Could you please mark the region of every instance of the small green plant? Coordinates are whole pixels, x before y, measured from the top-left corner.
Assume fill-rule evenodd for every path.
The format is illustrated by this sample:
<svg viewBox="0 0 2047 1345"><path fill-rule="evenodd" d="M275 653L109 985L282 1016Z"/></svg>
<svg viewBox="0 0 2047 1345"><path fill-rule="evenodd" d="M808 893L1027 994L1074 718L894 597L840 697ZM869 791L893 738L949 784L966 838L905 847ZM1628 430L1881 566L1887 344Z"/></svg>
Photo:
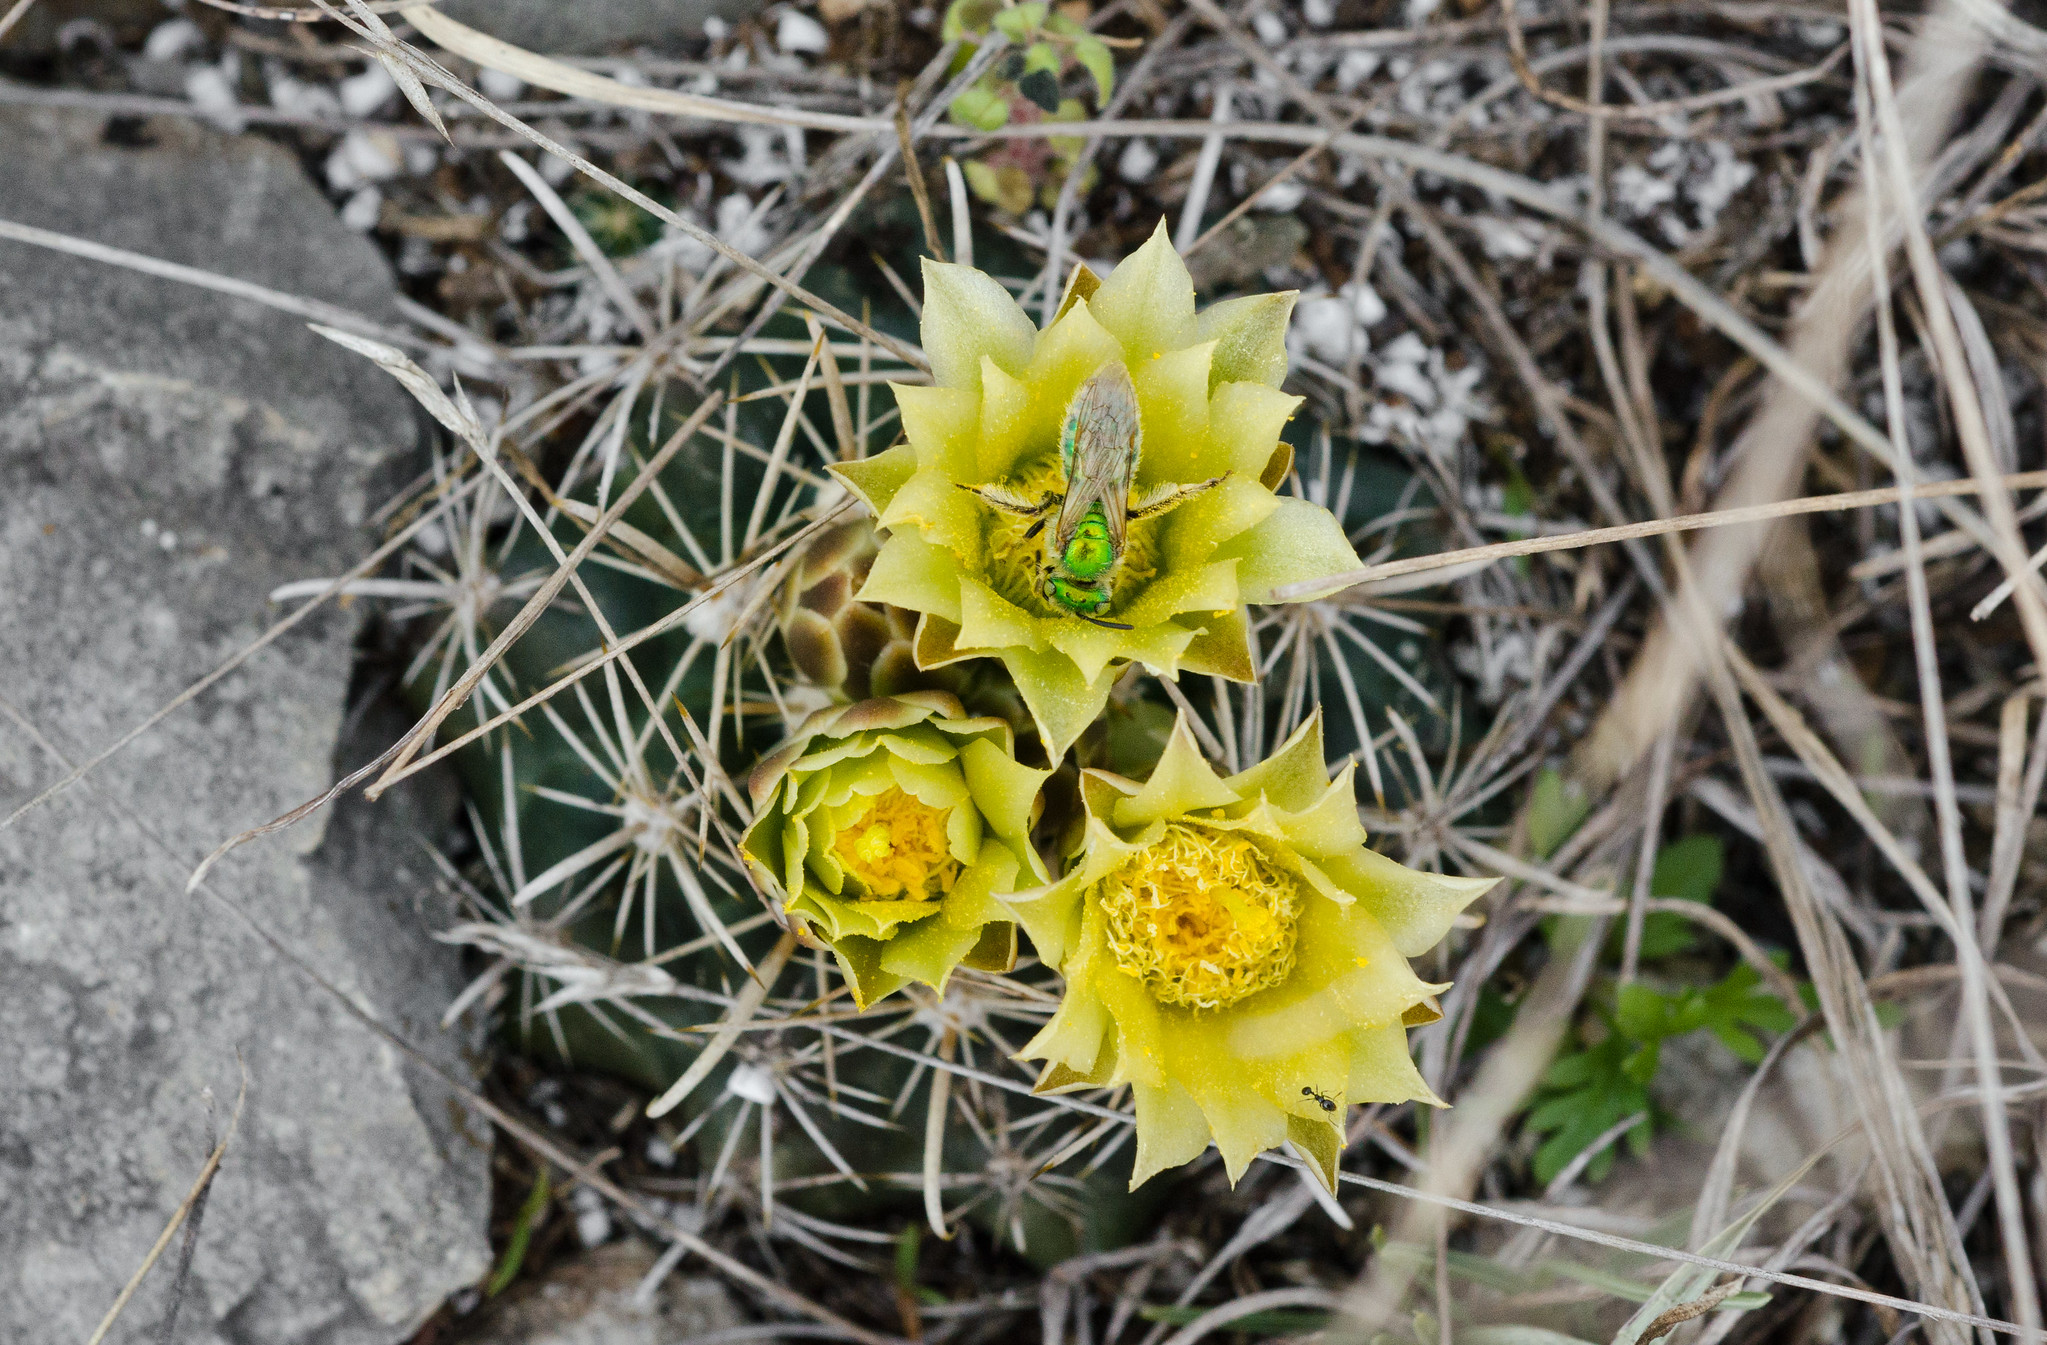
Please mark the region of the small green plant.
<svg viewBox="0 0 2047 1345"><path fill-rule="evenodd" d="M1081 100L1063 95L1064 78L1076 67L1086 72L1093 84L1097 111L1105 106L1115 84L1114 60L1109 42L1091 32L1064 7L1054 8L1041 0L1010 4L1002 0L953 0L941 29L946 40L964 40L955 69L964 67L981 40L998 35L1011 45L990 71L954 99L948 110L956 124L990 132L1015 121L1080 121L1086 116ZM1043 141L1005 141L963 164L964 176L977 197L1009 215L1023 215L1034 203L1053 204L1084 142L1076 137L1056 137ZM1092 186L1092 169L1081 186Z"/></svg>
<svg viewBox="0 0 2047 1345"><path fill-rule="evenodd" d="M1635 1155L1644 1156L1657 1126L1667 1121L1651 1096L1664 1044L1705 1029L1746 1064L1760 1062L1765 1048L1752 1029L1783 1032L1796 1022L1796 1014L1777 997L1760 989L1761 974L1743 962L1716 983L1659 989L1643 981L1605 987L1580 1028L1579 1047L1559 1056L1547 1073L1527 1123L1530 1132L1545 1136L1533 1159L1536 1179L1547 1184L1596 1141L1631 1115L1641 1117L1621 1138ZM1718 837L1702 835L1682 839L1660 850L1652 872L1653 895L1710 904L1725 865ZM1640 954L1645 963L1691 951L1697 938L1691 922L1676 914L1653 911L1644 921ZM1611 1167L1615 1148L1609 1147L1588 1162L1587 1177L1597 1182ZM1609 949L1618 956L1618 931Z"/></svg>
<svg viewBox="0 0 2047 1345"><path fill-rule="evenodd" d="M1086 71L1095 84L1097 109L1105 105L1114 86L1114 64L1110 46L1070 15L1041 0L1007 4L1002 0L954 0L943 19L943 40L986 38L996 32L1018 49L1003 55L992 72L953 100L949 111L957 122L983 130L995 130L1008 122L1014 107L1007 93L1013 90L1046 114L1059 114L1064 100L1061 90L1063 75L1075 65Z"/></svg>

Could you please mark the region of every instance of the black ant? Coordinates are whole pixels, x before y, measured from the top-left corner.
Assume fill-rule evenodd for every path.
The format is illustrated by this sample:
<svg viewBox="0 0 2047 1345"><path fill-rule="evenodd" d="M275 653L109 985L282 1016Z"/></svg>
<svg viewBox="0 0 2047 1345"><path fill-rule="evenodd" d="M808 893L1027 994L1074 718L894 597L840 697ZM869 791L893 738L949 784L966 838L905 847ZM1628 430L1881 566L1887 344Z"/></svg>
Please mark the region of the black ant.
<svg viewBox="0 0 2047 1345"><path fill-rule="evenodd" d="M1312 1097L1326 1113L1335 1113L1338 1109L1337 1103L1331 1098L1310 1086L1303 1086L1301 1091L1303 1096Z"/></svg>

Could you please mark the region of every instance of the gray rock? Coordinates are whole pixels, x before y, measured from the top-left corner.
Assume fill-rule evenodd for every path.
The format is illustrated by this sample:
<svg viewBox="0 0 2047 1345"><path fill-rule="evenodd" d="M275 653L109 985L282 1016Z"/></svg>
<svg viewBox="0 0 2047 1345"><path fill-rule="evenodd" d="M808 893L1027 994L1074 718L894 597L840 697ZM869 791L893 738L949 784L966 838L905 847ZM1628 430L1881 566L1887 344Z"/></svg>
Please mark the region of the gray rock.
<svg viewBox="0 0 2047 1345"><path fill-rule="evenodd" d="M357 617L336 610L291 632L68 792L0 833L0 1174L0 1341L83 1340L144 1257L225 1125L245 1064L248 1106L206 1208L180 1318L179 1341L388 1345L487 1267L488 1127L210 898L183 894L184 875L215 843L319 793L338 764L381 746L368 729L340 746ZM246 643L278 615L265 596L276 583L336 572L365 549L365 517L410 468L419 432L409 404L390 383L283 315L164 281L0 241L0 731L0 817L63 772L23 724L73 760L89 757ZM277 146L150 123L153 148L114 148L88 116L0 113L0 177L5 215L387 316L393 281L370 243L341 227L295 161ZM445 786L426 781L397 804L347 805L236 852L211 883L357 1003L459 1071L463 1044L436 1027L461 977L451 954L426 939L431 872L415 833L438 838L452 804ZM169 1311L174 1255L146 1280L116 1339L143 1339Z"/></svg>
<svg viewBox="0 0 2047 1345"><path fill-rule="evenodd" d="M723 1284L717 1279L668 1274L648 1302L640 1302L635 1291L657 1262L656 1254L643 1243L633 1239L612 1243L550 1268L543 1277L520 1283L481 1312L461 1333L461 1339L498 1345L681 1345L713 1332L739 1325L741 1320Z"/></svg>
<svg viewBox="0 0 2047 1345"><path fill-rule="evenodd" d="M510 43L542 53L598 54L625 44L663 45L701 38L705 19L714 15L731 21L759 10L759 0L572 0L445 0L439 7L449 16Z"/></svg>

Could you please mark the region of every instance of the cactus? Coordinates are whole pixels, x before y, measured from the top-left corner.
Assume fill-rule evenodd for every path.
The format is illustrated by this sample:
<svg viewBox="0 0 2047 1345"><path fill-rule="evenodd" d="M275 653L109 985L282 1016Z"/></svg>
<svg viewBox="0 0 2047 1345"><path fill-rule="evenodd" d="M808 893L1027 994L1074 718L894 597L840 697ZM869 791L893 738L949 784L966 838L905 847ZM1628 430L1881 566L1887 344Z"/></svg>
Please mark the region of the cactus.
<svg viewBox="0 0 2047 1345"><path fill-rule="evenodd" d="M907 443L877 442L897 398L863 385L857 416L838 369L848 355L871 368L874 349L828 350L822 328L784 315L762 332L763 357L738 361L722 407L626 397L584 438L552 485L489 474L479 463L496 452L465 403L428 406L478 452L442 463L439 539L406 564L446 580L447 608L408 675L419 708L433 706L571 547L595 549L443 727L468 788L480 855L463 874L473 917L447 934L485 957L476 992L497 1012L507 1043L547 1060L618 1074L656 1092L660 1143L693 1156L699 1206L845 1256L846 1225L923 1212L937 1230L965 1217L1042 1264L1128 1240L1168 1182L1131 1189L1131 1131L1037 1097L1013 1060L1030 1043L1060 1042L1039 1088L1115 1087L1124 1081L1082 1038L1097 1012L1042 965L1011 975L1017 913L1027 912L1040 954L1067 959L1078 890L1081 853L1100 854L1104 780L1140 779L1191 744L1187 699L1135 670L1157 660L1213 682L1222 755L1255 760L1306 722L1331 654L1351 705L1389 692L1375 668L1351 668L1334 636L1351 617L1321 600L1250 614L1240 602L1355 563L1340 520L1282 486L1297 448L1281 443L1284 299L1250 300L1195 320L1186 274L1161 236L1101 291L1082 269L1044 342L995 282L959 267L935 274L922 322L941 386L901 394ZM1120 340L1166 342L1174 354L1136 388L1149 424L1207 423L1211 391L1228 413L1211 448L1158 440L1138 486L1212 476L1231 485L1176 523L1143 525L1126 590L1134 613L1176 555L1216 568L1208 587L1157 603L1148 627L1098 619L1106 635L1046 607L976 658L952 594L987 557L949 568L930 541L986 512L947 479L947 437L978 417L957 384L987 358L990 395L1031 398L1031 378L1068 387ZM1139 1078L1139 1180L1205 1146L1181 1116L1165 1137ZM825 791L879 769L922 784L881 822ZM982 818L971 839L957 831L954 796L921 774L955 750ZM863 826L897 848L945 833L910 881L864 851ZM1063 700L1066 675L1028 651L1039 638L1090 670L1083 698ZM1286 675L1260 680L1249 651L1271 638ZM1324 451L1316 498L1353 502ZM593 543L587 539L631 482L641 492ZM1124 821L1117 854L1148 844L1141 824ZM1233 1177L1257 1137L1231 1134ZM1088 963L1088 996L1119 974ZM810 890L851 864L848 890ZM806 433L829 475L792 450ZM1208 1091L1235 1086L1226 1066L1206 1074ZM1204 339L1229 361L1211 381ZM1359 877L1342 901L1379 900ZM642 482L639 465L666 452L666 465ZM1023 534L999 565L1025 565ZM1266 546L1259 521L1288 520Z"/></svg>

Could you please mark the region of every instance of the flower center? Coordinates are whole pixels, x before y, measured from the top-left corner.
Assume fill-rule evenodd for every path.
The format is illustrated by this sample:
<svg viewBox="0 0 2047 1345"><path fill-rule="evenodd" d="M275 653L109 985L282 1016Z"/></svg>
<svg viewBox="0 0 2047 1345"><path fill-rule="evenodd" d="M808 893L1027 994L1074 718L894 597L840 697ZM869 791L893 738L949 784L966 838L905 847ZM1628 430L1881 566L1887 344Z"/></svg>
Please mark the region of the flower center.
<svg viewBox="0 0 2047 1345"><path fill-rule="evenodd" d="M1300 895L1295 881L1272 865L1248 838L1176 823L1154 844L1132 857L1096 886L1106 919L1108 941L1121 969L1141 980L1160 1003L1202 1009L1220 1008L1284 981L1293 968Z"/></svg>
<svg viewBox="0 0 2047 1345"><path fill-rule="evenodd" d="M1050 601L1044 592L1047 561L1059 546L1057 511L1037 522L990 508L984 509L985 581L999 594L1027 612L1044 617L1070 617L1072 612ZM1106 519L1075 529L1079 548L1069 561L1080 560L1090 582L1105 582L1113 597L1103 614L1109 616L1156 574L1156 522L1141 522L1128 526L1124 551L1111 554ZM1054 455L1045 455L1032 462L1015 478L1000 483L1003 489L1024 500L1034 501L1062 492L1068 485Z"/></svg>
<svg viewBox="0 0 2047 1345"><path fill-rule="evenodd" d="M863 899L922 901L935 899L950 891L959 874L961 865L949 854L946 827L949 810L931 807L894 786L874 798L865 811L834 838L834 853L847 872L864 890L854 894Z"/></svg>

